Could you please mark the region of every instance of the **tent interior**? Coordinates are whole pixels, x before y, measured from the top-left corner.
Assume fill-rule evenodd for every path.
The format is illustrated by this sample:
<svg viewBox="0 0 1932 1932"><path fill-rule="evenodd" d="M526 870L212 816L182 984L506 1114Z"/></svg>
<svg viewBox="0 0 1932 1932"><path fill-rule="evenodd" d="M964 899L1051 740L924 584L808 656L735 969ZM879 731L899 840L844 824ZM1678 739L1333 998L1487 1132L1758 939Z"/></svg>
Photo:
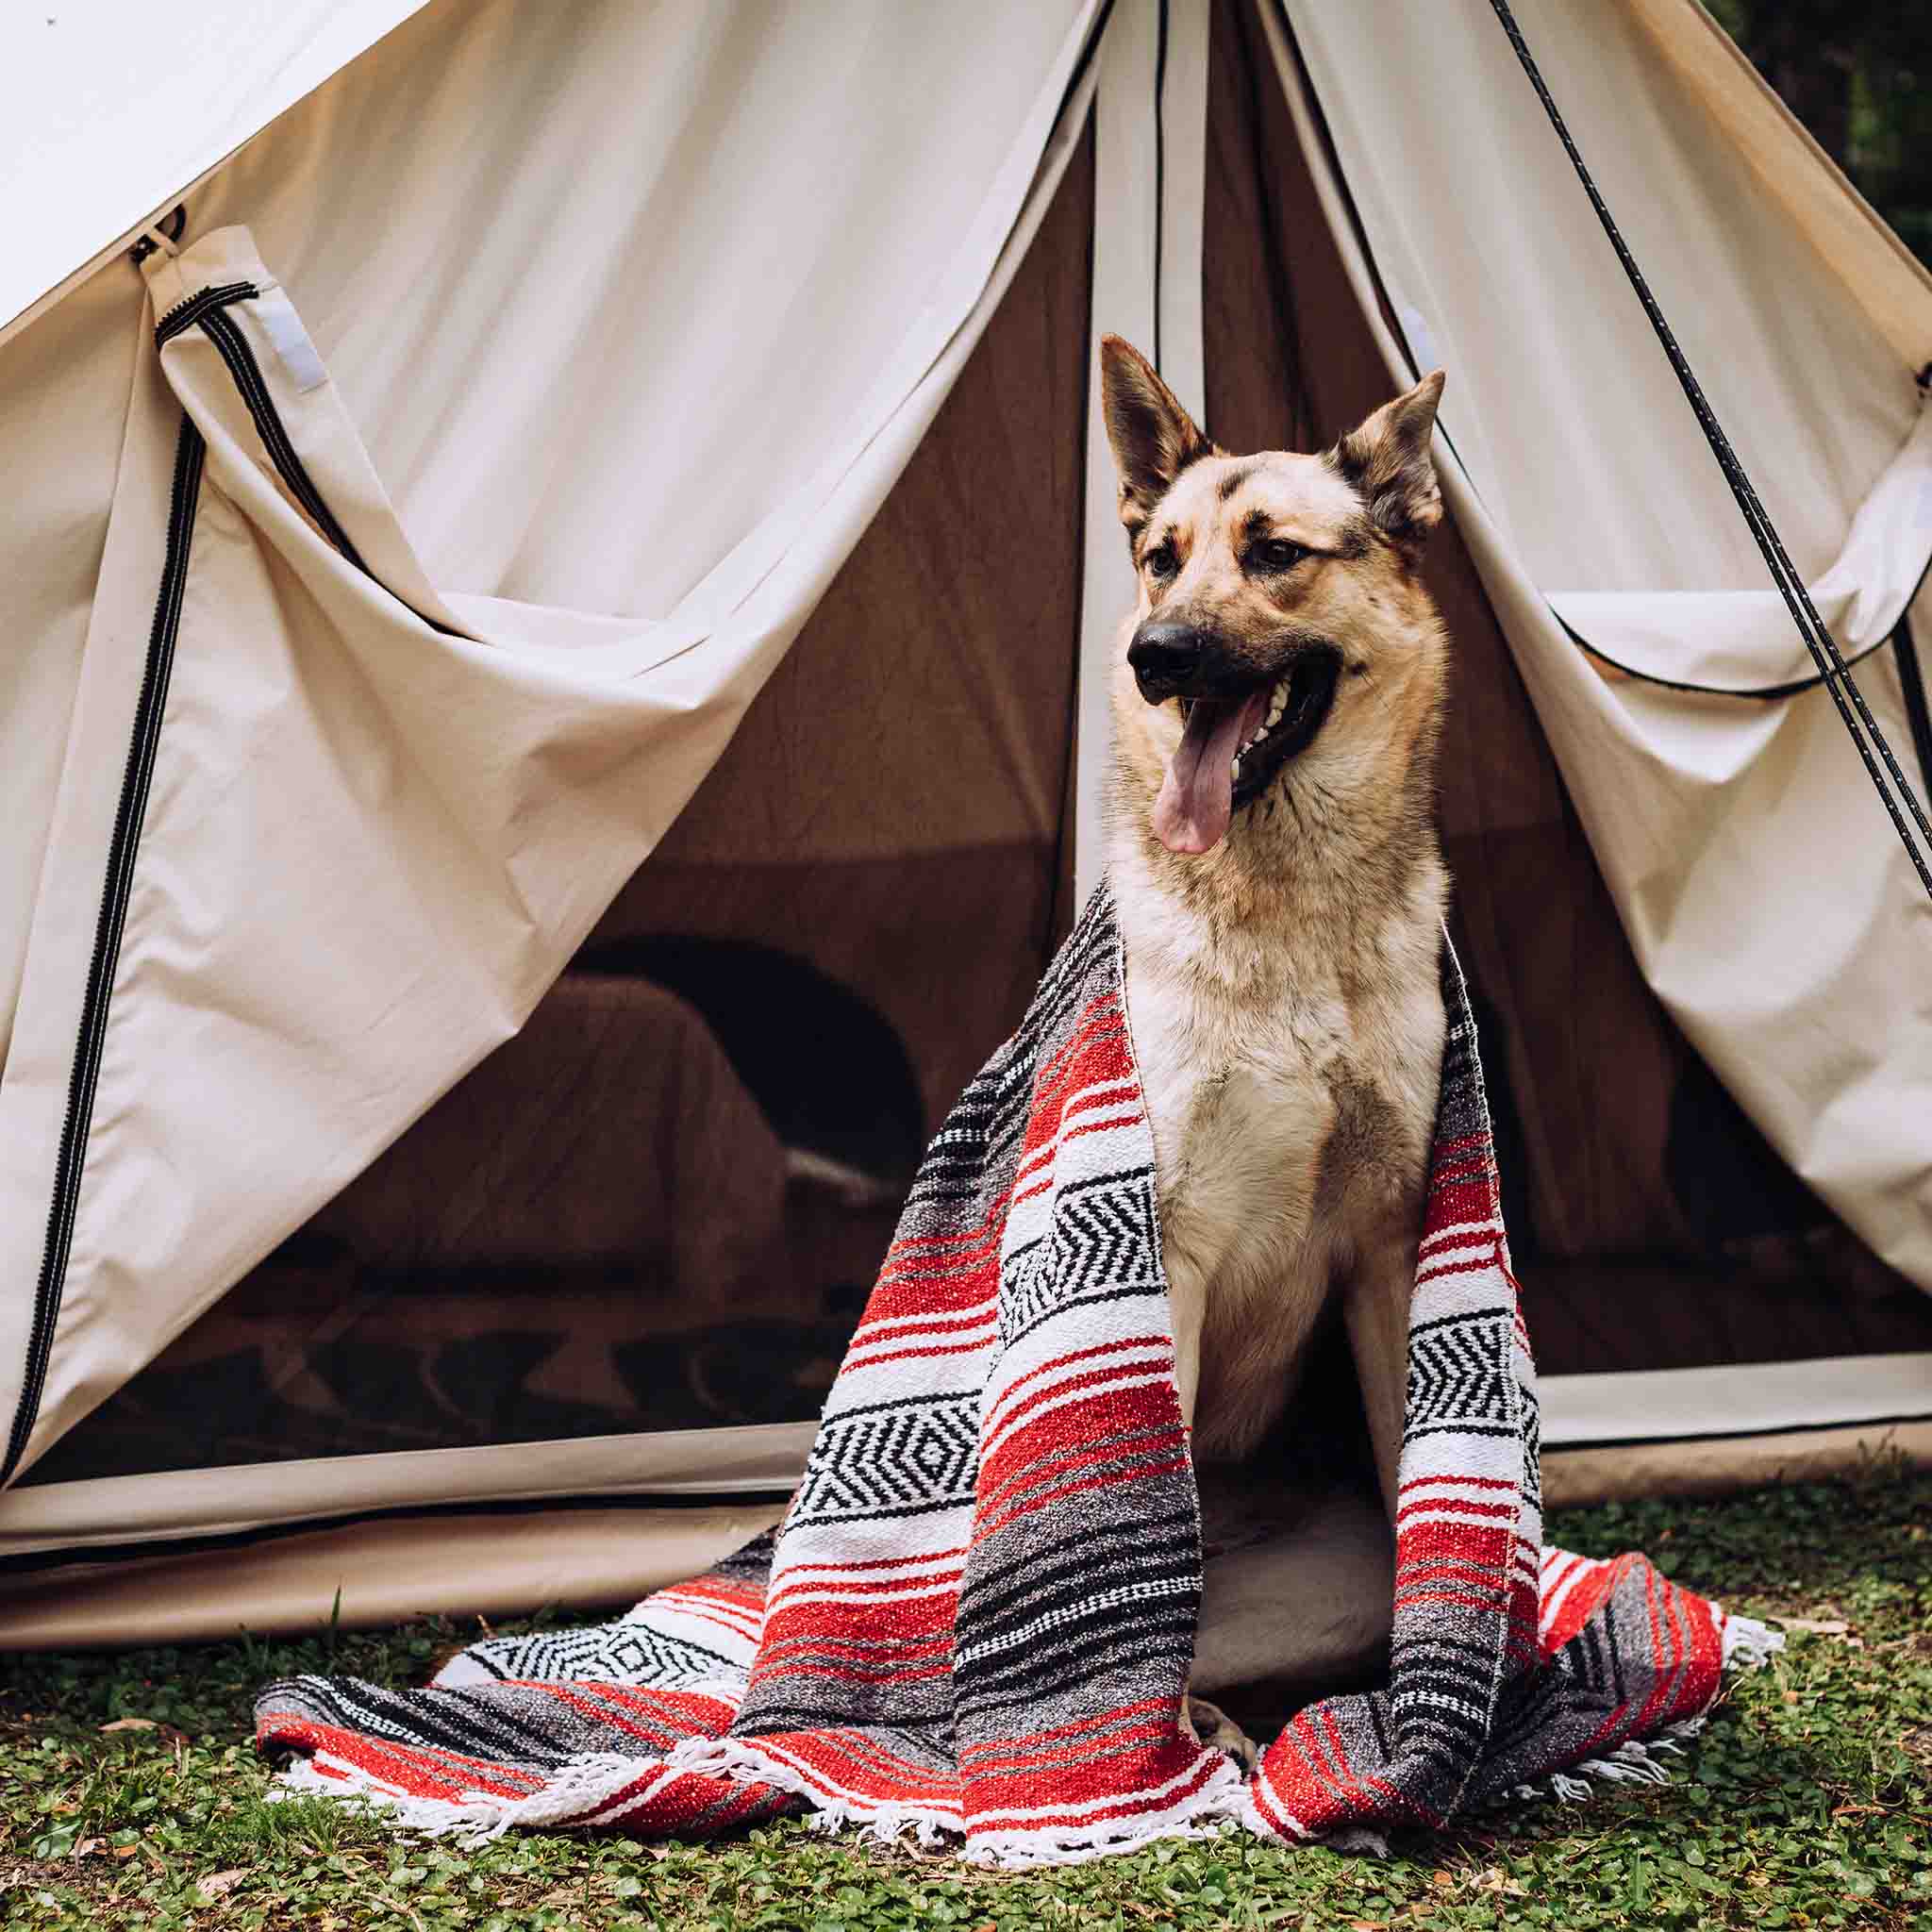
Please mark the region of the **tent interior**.
<svg viewBox="0 0 1932 1932"><path fill-rule="evenodd" d="M144 1347L142 1365L72 1401L0 1497L0 1643L95 1642L621 1599L708 1559L780 1510L928 1133L1013 1024L1077 909L1093 725L1082 716L1125 591L1090 553L1112 508L1092 459L1092 349L1108 314L1113 158L1146 131L1108 125L1110 34L1198 31L1194 223L1152 272L1153 319L1194 344L1204 426L1228 448L1323 449L1394 390L1381 335L1403 321L1396 292L1367 305L1348 250L1380 241L1374 186L1350 159L1368 110L1341 96L1342 10L1314 4L1134 8L1063 10L1077 45L1057 177L938 409L694 791L515 1033L382 1134L386 1150ZM1557 729L1455 495L1424 566L1455 647L1440 795L1457 945L1474 992L1522 1303L1546 1390L1546 1488L1556 1501L1819 1469L1888 1441L1932 1451L1932 1274L1888 1257L1807 1181L1658 992L1629 935L1657 924L1641 881L1621 907L1577 797L1574 708ZM692 288L680 259L660 284L610 273L618 203L568 225L583 262L528 242L555 166L620 167L627 102L589 78L617 0L579 10L569 55L535 0L431 0L179 194L188 240L245 221L305 318L438 582L613 613L656 608L610 556L649 556L662 503L749 489L758 452L718 444L700 398L658 425L599 395L625 327L732 329L744 308L791 292ZM528 346L574 412L529 485L558 496L488 564L491 480L456 475L427 440L439 421L494 407L457 356L423 371L425 393L387 412L424 331L478 325L413 302L408 251L356 243L436 160L448 72L521 104L451 159L506 305L529 271L582 298L588 321ZM86 619L133 357L151 337L140 274L116 253L0 343L0 441L41 434L59 411L102 452L8 540L59 552L61 621ZM1800 134L1729 69L1712 80L1695 7L1619 0L1613 81L1648 47L1640 114L1695 120L1760 220L1798 220L1765 185L1764 143L1827 198L1826 225L1869 220ZM1831 767L1829 849L1879 846L1889 834L1849 756ZM1579 386L1619 379L1554 267L1536 326L1568 341ZM1888 722L1910 711L1909 626L1893 611L1861 680ZM724 107L691 118L651 163L654 192L689 192ZM776 417L814 380L814 317L799 297L796 357L755 348ZM1688 712L1830 711L1817 688L1779 700L1659 693ZM1573 97L1580 71L1548 0L1520 11ZM1544 154L1541 192L1587 256L1602 240ZM1815 874L1797 857L1780 916L1804 929ZM1729 393L1749 396L1774 349L1738 351ZM481 193L523 168L542 178L498 214ZM1447 352L1446 429L1463 445L1459 356ZM1319 118L1312 145L1279 64L1283 45ZM1584 676L1614 696L1633 681L1569 643ZM1475 5L1444 10L1443 35L1495 33ZM1473 164L1509 174L1511 151L1469 132ZM1921 278L1912 320L1932 357L1932 288ZM1827 563L1844 541L1843 518L1802 543ZM1874 487L1873 464L1841 458L1848 499ZM1324 165L1361 197L1339 225ZM1909 426L1905 404L1870 439L1895 446ZM1923 907L1881 944L1924 943ZM1481 458L1507 469L1519 452L1498 433ZM813 75L835 106L851 75Z"/></svg>

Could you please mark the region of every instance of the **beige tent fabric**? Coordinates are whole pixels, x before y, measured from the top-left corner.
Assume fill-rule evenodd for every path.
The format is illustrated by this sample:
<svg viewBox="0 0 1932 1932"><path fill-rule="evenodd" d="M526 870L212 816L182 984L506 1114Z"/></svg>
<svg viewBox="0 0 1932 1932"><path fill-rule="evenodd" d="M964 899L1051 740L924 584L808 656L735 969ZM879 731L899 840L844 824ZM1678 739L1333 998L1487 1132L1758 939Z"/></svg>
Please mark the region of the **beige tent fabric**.
<svg viewBox="0 0 1932 1932"><path fill-rule="evenodd" d="M0 1557L42 1557L69 1549L112 1549L123 1544L234 1535L323 1521L351 1513L409 1511L459 1504L561 1501L585 1495L655 1495L701 1499L782 1495L795 1485L815 1432L814 1422L743 1427L654 1431L649 1434L306 1459L248 1467L207 1468L16 1488L10 1491L0 1533Z"/></svg>
<svg viewBox="0 0 1932 1932"><path fill-rule="evenodd" d="M387 1624L431 1613L457 1619L526 1614L542 1606L573 1610L629 1604L647 1592L703 1571L777 1520L777 1504L697 1507L606 1507L554 1510L405 1513L234 1544L115 1559L77 1561L0 1576L0 1651L170 1643L251 1635L303 1635Z"/></svg>
<svg viewBox="0 0 1932 1932"><path fill-rule="evenodd" d="M420 183L358 171L364 193L409 213L357 239L340 206L374 130L325 89L307 139L339 154L341 183L258 144L220 179L234 195L253 166L307 188L306 223L393 277L331 317L362 379L390 385L389 435L439 433L397 466L442 512L422 554L412 548L314 338L240 227L149 258L153 321L206 289L254 289L224 310L347 547L331 544L211 341L197 327L134 358L134 397L0 1094L5 1274L25 1282L45 1272L47 1217L113 818L163 556L175 419L184 405L208 443L180 630L106 1026L47 1380L26 1461L124 1379L491 1045L508 1036L704 774L918 440L1013 272L1078 136L1088 8L915 22L880 6L770 33L743 15L697 36L619 6L571 19L504 6L491 16L504 35L534 34L529 155L502 181L505 53L469 14L445 63L398 42L440 25L438 8L377 51L395 62L378 104L413 144L490 104L493 147ZM619 108L652 142L638 169L599 172L602 193L633 197L628 221L583 188L583 143ZM908 93L856 155L846 93ZM682 214L642 257L621 242L657 193ZM0 1357L17 1373L33 1313L23 1296L0 1310ZM691 330L691 307L764 291L726 333ZM545 519L590 507L566 556L545 560ZM808 368L775 413L774 358ZM579 604L513 601L571 577ZM667 90L655 119L636 96L641 72ZM579 88L584 113L560 113L545 86Z"/></svg>
<svg viewBox="0 0 1932 1932"><path fill-rule="evenodd" d="M1208 0L1123 0L1114 9L1101 52L1095 107L1096 186L1091 240L1091 343L1111 332L1142 345L1182 404L1199 415L1205 396L1202 246L1208 204L1206 172L1211 7ZM1117 476L1106 431L1098 355L1089 355L1086 434L1087 498L1081 565L1081 638L1074 808L1074 900L1083 905L1099 880L1105 851L1104 819L1111 757L1110 675L1122 619L1135 605L1135 582L1120 528Z"/></svg>
<svg viewBox="0 0 1932 1932"><path fill-rule="evenodd" d="M1374 0L1344 21L1321 7L1288 8L1374 261L1362 259L1285 36L1270 15L1279 72L1392 378L1441 361L1450 370L1438 450L1449 501L1503 624L1648 982L1790 1164L1885 1260L1932 1289L1932 1170L1917 1125L1932 1098L1932 996L1920 965L1932 940L1932 913L1823 691L1775 703L1680 693L1607 675L1562 631L1558 614L1611 658L1669 677L1776 683L1793 671L1795 637L1716 468L1505 38L1482 0L1453 0L1427 39L1401 31L1397 8ZM1683 64L1658 55L1665 39L1707 33L1694 9L1591 12L1526 0L1518 18L1583 151L1799 567L1821 585L1847 653L1883 642L1932 556L1932 451L1892 316L1882 329L1763 189L1762 166L1729 147L1704 93L1686 94ZM1894 670L1876 658L1860 683L1894 746L1910 746ZM1887 283L1900 303L1914 285L1925 356L1932 356L1932 286L1916 271ZM1832 183L1816 154L1789 128L1783 167ZM1839 184L1838 222L1855 229L1870 216ZM1375 276L1406 340L1382 322ZM1616 380L1577 381L1578 369L1616 371Z"/></svg>
<svg viewBox="0 0 1932 1932"><path fill-rule="evenodd" d="M1932 1468L1932 1423L1903 1423L1770 1433L1760 1435L1558 1450L1545 1454L1541 1464L1544 1503L1552 1508L1658 1496L1714 1497L1774 1485L1821 1482L1856 1475L1894 1457L1917 1468Z"/></svg>

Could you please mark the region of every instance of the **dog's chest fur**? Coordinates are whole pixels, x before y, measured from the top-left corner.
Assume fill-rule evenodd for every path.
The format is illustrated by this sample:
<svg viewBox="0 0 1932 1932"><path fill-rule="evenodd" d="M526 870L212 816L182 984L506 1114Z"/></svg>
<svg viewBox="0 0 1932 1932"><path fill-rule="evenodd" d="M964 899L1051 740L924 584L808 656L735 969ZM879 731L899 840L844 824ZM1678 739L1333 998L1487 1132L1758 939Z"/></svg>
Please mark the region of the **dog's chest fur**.
<svg viewBox="0 0 1932 1932"><path fill-rule="evenodd" d="M1443 1024L1438 978L1442 874L1427 854L1399 894L1349 919L1335 897L1297 909L1291 894L1232 923L1163 889L1156 877L1132 863L1113 868L1126 952L1128 1013L1156 1144L1160 1232L1174 1310L1181 1391L1201 1457L1238 1457L1252 1448L1292 1393L1305 1350L1328 1297L1362 1264L1400 1247L1412 1256L1430 1143Z"/></svg>

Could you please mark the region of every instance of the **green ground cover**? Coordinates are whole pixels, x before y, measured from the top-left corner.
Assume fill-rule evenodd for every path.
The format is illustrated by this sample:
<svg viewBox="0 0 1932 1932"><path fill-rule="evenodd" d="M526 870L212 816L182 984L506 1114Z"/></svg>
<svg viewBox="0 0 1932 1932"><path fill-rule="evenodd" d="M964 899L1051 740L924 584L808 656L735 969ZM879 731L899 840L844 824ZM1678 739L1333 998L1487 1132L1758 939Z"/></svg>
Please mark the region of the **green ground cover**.
<svg viewBox="0 0 1932 1932"><path fill-rule="evenodd" d="M265 1803L269 1776L247 1741L251 1690L267 1676L325 1668L390 1682L418 1682L466 1633L447 1625L114 1654L0 1657L0 1924L31 1927L392 1928L392 1932L528 1932L530 1928L783 1927L813 1932L908 1927L1099 1927L1855 1926L1932 1925L1932 1477L1879 1467L1851 1483L1778 1489L1719 1503L1612 1506L1561 1513L1551 1534L1591 1554L1641 1545L1671 1574L1744 1611L1788 1620L1790 1644L1770 1669L1738 1681L1673 1784L1609 1786L1580 1805L1537 1804L1445 1837L1400 1842L1388 1861L1266 1847L1241 1837L1163 1847L1064 1872L1020 1877L981 1874L944 1859L862 1846L787 1824L708 1848L522 1835L474 1849L391 1835L327 1802Z"/></svg>

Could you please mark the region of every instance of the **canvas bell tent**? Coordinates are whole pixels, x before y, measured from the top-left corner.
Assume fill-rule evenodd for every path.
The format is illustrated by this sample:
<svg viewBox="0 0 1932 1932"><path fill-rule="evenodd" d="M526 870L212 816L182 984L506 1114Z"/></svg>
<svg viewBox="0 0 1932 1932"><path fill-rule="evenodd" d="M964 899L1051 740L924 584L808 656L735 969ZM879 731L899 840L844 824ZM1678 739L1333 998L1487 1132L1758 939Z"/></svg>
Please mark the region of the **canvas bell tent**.
<svg viewBox="0 0 1932 1932"><path fill-rule="evenodd" d="M1426 368L1449 372L1436 456L1450 512L1427 565L1456 643L1441 798L1557 1498L1829 1466L1882 1441L1932 1444L1932 908L1506 25L1487 0L1010 0L974 8L379 0L199 8L194 25L97 0L9 27L0 437L9 489L0 685L0 1642L101 1641L626 1597L710 1559L779 1510L926 1133L1019 1014L1098 866L1107 667L1132 588L1092 388L1098 334L1128 336L1228 446L1319 448ZM1910 616L1932 550L1932 439L1912 374L1932 358L1932 284L1690 0L1519 0L1512 18L1624 241L1913 789L1929 748Z"/></svg>

